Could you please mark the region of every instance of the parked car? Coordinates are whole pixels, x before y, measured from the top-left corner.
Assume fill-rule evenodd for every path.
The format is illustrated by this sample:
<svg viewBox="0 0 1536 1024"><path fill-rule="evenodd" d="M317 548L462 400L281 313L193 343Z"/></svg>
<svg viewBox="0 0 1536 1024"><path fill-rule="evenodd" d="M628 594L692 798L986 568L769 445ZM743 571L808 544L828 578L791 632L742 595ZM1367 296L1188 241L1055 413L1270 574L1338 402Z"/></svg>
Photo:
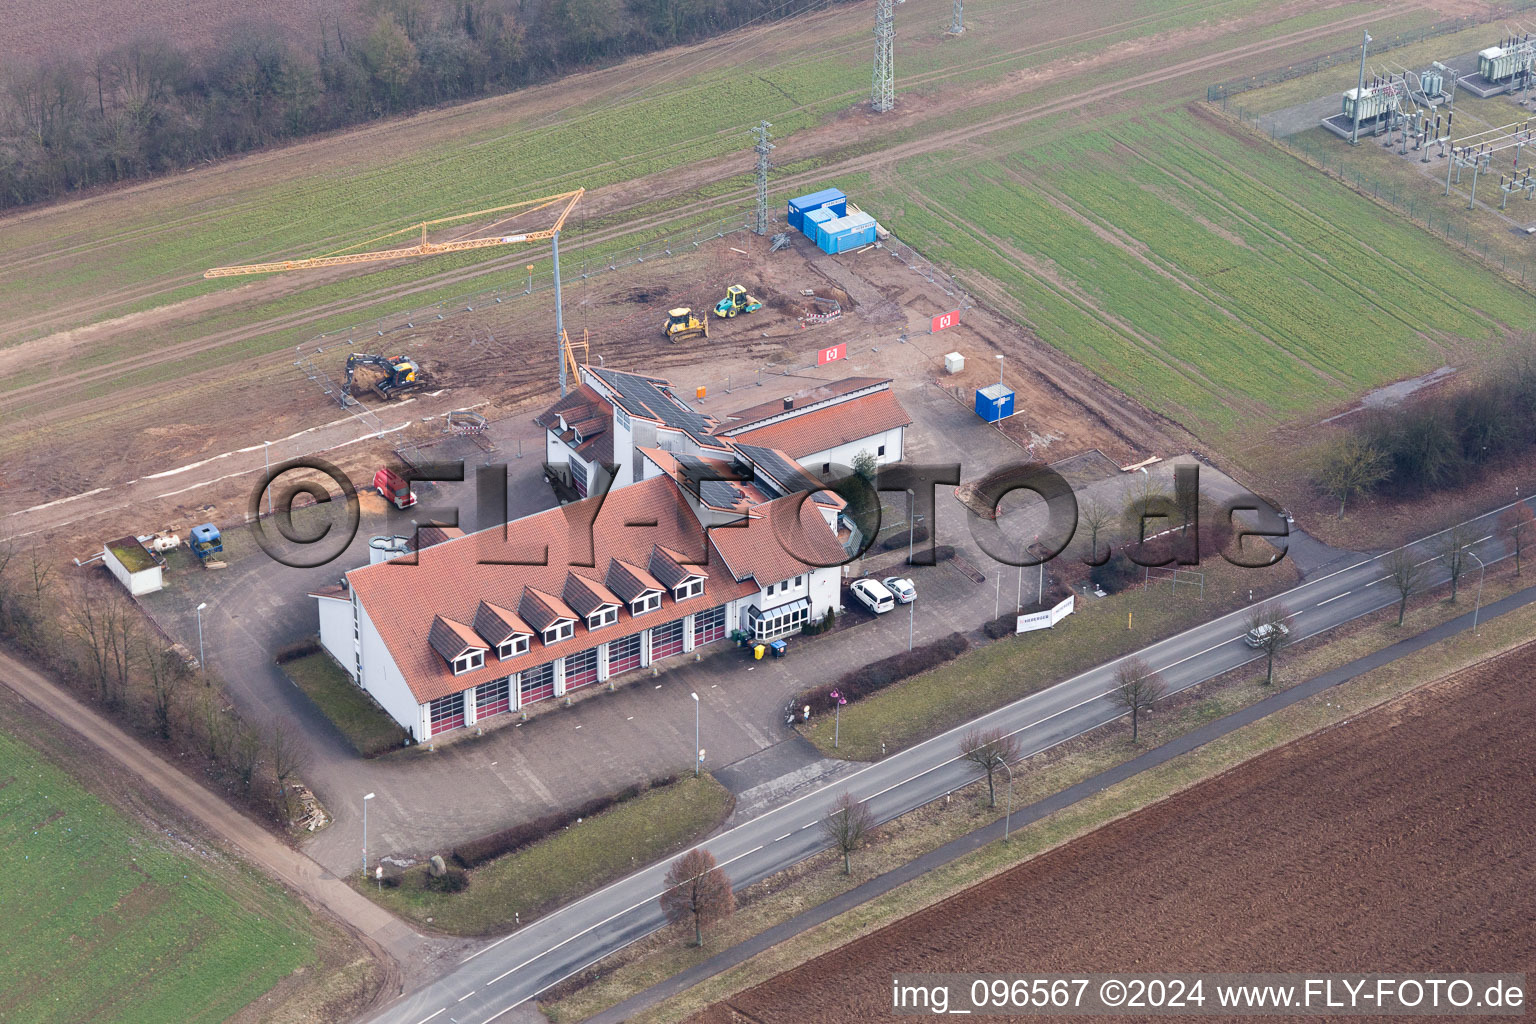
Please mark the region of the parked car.
<svg viewBox="0 0 1536 1024"><path fill-rule="evenodd" d="M1244 638L1246 644L1252 648L1260 648L1264 646L1274 630L1278 630L1281 637L1287 637L1289 633L1289 627L1282 623L1271 624L1266 623L1248 631Z"/></svg>
<svg viewBox="0 0 1536 1024"><path fill-rule="evenodd" d="M891 611L895 605L895 597L883 584L874 579L864 578L856 581L851 585L850 590L854 597L869 610L877 615Z"/></svg>
<svg viewBox="0 0 1536 1024"><path fill-rule="evenodd" d="M890 591L899 604L909 604L915 600L915 587L910 579L893 576L885 578L882 582L886 589Z"/></svg>

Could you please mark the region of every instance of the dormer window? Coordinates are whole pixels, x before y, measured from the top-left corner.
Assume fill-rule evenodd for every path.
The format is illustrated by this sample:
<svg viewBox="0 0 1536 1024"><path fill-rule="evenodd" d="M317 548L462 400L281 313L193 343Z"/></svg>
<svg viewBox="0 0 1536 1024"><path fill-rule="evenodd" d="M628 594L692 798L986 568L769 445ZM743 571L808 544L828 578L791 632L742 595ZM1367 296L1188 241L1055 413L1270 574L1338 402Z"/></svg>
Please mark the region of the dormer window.
<svg viewBox="0 0 1536 1024"><path fill-rule="evenodd" d="M631 602L631 614L638 615L655 610L661 607L661 593L654 591L647 591Z"/></svg>
<svg viewBox="0 0 1536 1024"><path fill-rule="evenodd" d="M476 670L484 666L485 651L481 649L470 649L453 661L452 668L454 675L459 675Z"/></svg>
<svg viewBox="0 0 1536 1024"><path fill-rule="evenodd" d="M530 648L530 637L526 635L515 635L507 640L498 647L498 660L505 660L528 652Z"/></svg>
<svg viewBox="0 0 1536 1024"><path fill-rule="evenodd" d="M548 646L572 638L574 634L574 623L566 618L552 624L541 632L544 645Z"/></svg>
<svg viewBox="0 0 1536 1024"><path fill-rule="evenodd" d="M605 605L592 612L587 618L587 626L589 630L612 624L617 621L618 611L617 607L612 605Z"/></svg>
<svg viewBox="0 0 1536 1024"><path fill-rule="evenodd" d="M674 599L679 601L702 595L704 588L704 579L696 576L683 581L673 589Z"/></svg>

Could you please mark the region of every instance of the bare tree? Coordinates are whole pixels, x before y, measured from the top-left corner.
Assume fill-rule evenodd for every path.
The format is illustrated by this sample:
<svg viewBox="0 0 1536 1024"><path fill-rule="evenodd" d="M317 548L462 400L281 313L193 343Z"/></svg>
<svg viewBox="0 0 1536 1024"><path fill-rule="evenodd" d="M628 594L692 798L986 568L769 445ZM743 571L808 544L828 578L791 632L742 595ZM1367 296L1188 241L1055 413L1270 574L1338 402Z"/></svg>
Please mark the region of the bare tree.
<svg viewBox="0 0 1536 1024"><path fill-rule="evenodd" d="M1272 684L1276 655L1290 642L1288 621L1292 614L1286 606L1279 602L1268 602L1255 608L1249 616L1247 641L1249 645L1261 651L1267 659L1266 685Z"/></svg>
<svg viewBox="0 0 1536 1024"><path fill-rule="evenodd" d="M986 774L989 790L989 806L996 808L995 774L1006 763L1018 760L1020 748L1017 735L1005 733L1001 728L982 729L974 727L965 732L960 741L960 756L974 764L979 772Z"/></svg>
<svg viewBox="0 0 1536 1024"><path fill-rule="evenodd" d="M256 771L260 763L262 748L261 735L253 728L236 720L233 727L234 733L232 748L232 766L243 787L249 790L256 775Z"/></svg>
<svg viewBox="0 0 1536 1024"><path fill-rule="evenodd" d="M691 921L694 928L694 945L703 946L702 929L730 916L735 908L734 895L729 880L709 852L701 848L694 848L675 860L665 876L667 888L660 897L660 905L668 921L676 925Z"/></svg>
<svg viewBox="0 0 1536 1024"><path fill-rule="evenodd" d="M1460 577L1467 571L1469 557L1466 551L1475 540L1471 531L1462 523L1444 532L1438 544L1437 555L1447 571L1451 589L1449 600L1453 603L1457 600Z"/></svg>
<svg viewBox="0 0 1536 1024"><path fill-rule="evenodd" d="M153 636L146 634L141 639L141 658L149 677L151 709L155 729L163 741L171 740L174 712L185 675L183 667L173 654L164 650Z"/></svg>
<svg viewBox="0 0 1536 1024"><path fill-rule="evenodd" d="M1114 701L1128 710L1132 716L1133 732L1133 744L1139 739L1139 714L1149 708L1166 694L1166 685L1161 676L1139 657L1129 657L1122 662L1116 673L1117 688L1111 695Z"/></svg>
<svg viewBox="0 0 1536 1024"><path fill-rule="evenodd" d="M136 627L126 600L114 590L102 587L83 577L77 580L67 611L67 631L84 649L102 701L109 706L117 704L126 688L133 660L132 650Z"/></svg>
<svg viewBox="0 0 1536 1024"><path fill-rule="evenodd" d="M1513 506L1502 515L1499 521L1502 528L1509 534L1512 550L1515 560L1517 576L1521 574L1523 549L1525 542L1529 541L1536 533L1536 513L1523 501Z"/></svg>
<svg viewBox="0 0 1536 1024"><path fill-rule="evenodd" d="M32 611L36 619L41 620L44 600L51 589L54 573L54 565L48 562L38 547L34 546L29 551L29 575L31 584L33 603Z"/></svg>
<svg viewBox="0 0 1536 1024"><path fill-rule="evenodd" d="M1367 494L1386 478L1390 470L1389 459L1378 449L1369 443L1351 435L1346 435L1324 446L1314 456L1313 479L1326 494L1340 501L1339 517L1343 518L1347 501Z"/></svg>
<svg viewBox="0 0 1536 1024"><path fill-rule="evenodd" d="M1124 534L1129 543L1142 544L1146 542L1149 520L1163 518L1167 520L1166 524L1152 529L1155 534L1177 526L1179 514L1174 498L1159 480L1154 479L1148 474L1144 474L1127 485L1125 505L1122 513L1125 527Z"/></svg>
<svg viewBox="0 0 1536 1024"><path fill-rule="evenodd" d="M274 779L285 814L291 815L289 804L289 786L295 778L309 763L310 749L290 736L283 724L277 723L271 728L266 745Z"/></svg>
<svg viewBox="0 0 1536 1024"><path fill-rule="evenodd" d="M1401 626L1404 621L1407 603L1415 595L1424 589L1426 582L1424 567L1404 548L1399 548L1387 557L1384 563L1388 572L1387 578L1400 597L1397 625Z"/></svg>
<svg viewBox="0 0 1536 1024"><path fill-rule="evenodd" d="M875 825L874 815L867 803L844 791L833 804L820 824L822 831L843 854L844 875L851 874L851 853L860 846Z"/></svg>
<svg viewBox="0 0 1536 1024"><path fill-rule="evenodd" d="M1099 548L1101 535L1108 532L1115 520L1115 514L1107 504L1095 497L1089 497L1079 507L1079 516L1080 528L1087 532L1088 550L1084 561L1091 565L1100 563ZM1105 551L1106 559L1111 552ZM1110 546L1106 540L1106 547Z"/></svg>

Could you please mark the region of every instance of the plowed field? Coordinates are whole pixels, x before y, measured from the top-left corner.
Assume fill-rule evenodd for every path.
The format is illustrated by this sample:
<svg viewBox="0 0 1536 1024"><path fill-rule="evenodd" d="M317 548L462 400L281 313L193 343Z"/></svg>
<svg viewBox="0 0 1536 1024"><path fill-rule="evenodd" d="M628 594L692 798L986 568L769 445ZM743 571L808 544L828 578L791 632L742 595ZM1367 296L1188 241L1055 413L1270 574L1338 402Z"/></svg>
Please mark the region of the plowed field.
<svg viewBox="0 0 1536 1024"><path fill-rule="evenodd" d="M1536 646L1527 646L1317 735L1297 741L764 983L698 1016L695 1024L868 1022L899 1019L889 1012L890 978L897 972L928 971L997 973L1231 971L1536 971L1536 923L1532 915L1536 862L1530 840L1536 821L1536 723L1531 717Z"/></svg>

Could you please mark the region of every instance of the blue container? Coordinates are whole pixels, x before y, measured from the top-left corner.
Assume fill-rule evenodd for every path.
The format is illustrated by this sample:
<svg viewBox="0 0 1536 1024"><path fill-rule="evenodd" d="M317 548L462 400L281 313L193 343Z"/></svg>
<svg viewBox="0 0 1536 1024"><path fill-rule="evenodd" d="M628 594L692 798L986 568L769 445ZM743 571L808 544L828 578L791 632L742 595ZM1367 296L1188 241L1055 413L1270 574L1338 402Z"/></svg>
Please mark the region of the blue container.
<svg viewBox="0 0 1536 1024"><path fill-rule="evenodd" d="M1013 415L1015 394L1012 389L1001 383L996 383L975 391L975 411L978 416L991 424Z"/></svg>
<svg viewBox="0 0 1536 1024"><path fill-rule="evenodd" d="M831 210L823 207L804 212L802 219L802 231L815 242L817 238L817 232L820 225L826 222L833 220L836 216Z"/></svg>
<svg viewBox="0 0 1536 1024"><path fill-rule="evenodd" d="M832 254L849 251L873 243L876 239L876 222L872 216L861 212L826 222L818 226L817 244L825 251Z"/></svg>
<svg viewBox="0 0 1536 1024"><path fill-rule="evenodd" d="M835 188L828 188L810 194L789 200L787 220L790 227L805 231L803 219L806 212L813 209L824 207L830 208L836 217L843 217L846 213L847 200L844 193Z"/></svg>

